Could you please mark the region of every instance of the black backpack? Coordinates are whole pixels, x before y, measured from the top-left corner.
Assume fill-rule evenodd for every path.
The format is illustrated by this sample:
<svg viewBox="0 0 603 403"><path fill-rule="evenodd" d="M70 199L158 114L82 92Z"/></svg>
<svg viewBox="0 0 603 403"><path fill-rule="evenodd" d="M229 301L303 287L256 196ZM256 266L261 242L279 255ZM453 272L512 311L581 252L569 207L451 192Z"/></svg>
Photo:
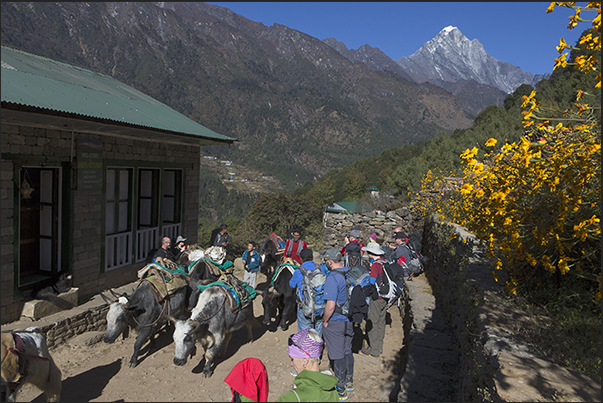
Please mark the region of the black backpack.
<svg viewBox="0 0 603 403"><path fill-rule="evenodd" d="M362 255L361 244L358 242L350 242L345 246L344 266L350 268L356 266L362 265Z"/></svg>
<svg viewBox="0 0 603 403"><path fill-rule="evenodd" d="M403 292L406 286L404 278L405 270L400 264L394 261L385 261L387 262L382 262L384 275L382 279L378 278L376 283L379 295L379 296L389 301L389 305L393 304Z"/></svg>
<svg viewBox="0 0 603 403"><path fill-rule="evenodd" d="M361 323L363 319L367 319L370 301L370 295L368 291L370 287L374 287L371 280L370 273L364 266L360 265L352 268L345 272L338 270L332 270L344 276L346 283L346 301L342 304L336 304L335 313L343 314L349 318L351 322L357 323Z"/></svg>

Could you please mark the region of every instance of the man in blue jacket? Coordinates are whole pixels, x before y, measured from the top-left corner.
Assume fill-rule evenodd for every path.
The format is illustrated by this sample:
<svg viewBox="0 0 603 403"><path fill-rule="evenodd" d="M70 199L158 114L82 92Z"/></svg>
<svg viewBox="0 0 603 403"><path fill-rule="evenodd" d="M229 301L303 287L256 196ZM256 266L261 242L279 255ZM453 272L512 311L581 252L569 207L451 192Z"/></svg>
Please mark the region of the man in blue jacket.
<svg viewBox="0 0 603 403"><path fill-rule="evenodd" d="M253 241L249 241L248 244L247 250L245 250L242 256L242 260L244 267L244 277L243 281L253 288L256 286L257 273L259 269L260 259L259 253L255 249L257 244Z"/></svg>

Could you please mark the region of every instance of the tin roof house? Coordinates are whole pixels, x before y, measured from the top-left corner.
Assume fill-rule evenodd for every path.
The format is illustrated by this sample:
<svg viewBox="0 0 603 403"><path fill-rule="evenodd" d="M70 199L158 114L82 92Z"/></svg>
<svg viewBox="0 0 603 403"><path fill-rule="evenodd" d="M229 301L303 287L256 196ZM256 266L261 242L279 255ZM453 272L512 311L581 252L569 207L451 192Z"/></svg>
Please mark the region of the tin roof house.
<svg viewBox="0 0 603 403"><path fill-rule="evenodd" d="M136 280L136 271L144 265L150 251L159 246L161 237L183 235L192 244L197 239L200 159L200 145L231 144L237 140L214 132L156 100L109 76L3 46L1 50L1 215L2 219L1 280L1 323L18 320L23 305L37 284L64 269L73 274L73 286L79 288L79 298L84 299L110 287L116 287Z"/></svg>

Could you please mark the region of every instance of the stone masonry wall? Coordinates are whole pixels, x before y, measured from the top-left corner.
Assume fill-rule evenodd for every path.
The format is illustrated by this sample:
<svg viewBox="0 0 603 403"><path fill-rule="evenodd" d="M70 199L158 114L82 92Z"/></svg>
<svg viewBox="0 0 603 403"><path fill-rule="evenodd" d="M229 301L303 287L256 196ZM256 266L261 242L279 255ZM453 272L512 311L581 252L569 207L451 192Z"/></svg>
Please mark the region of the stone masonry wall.
<svg viewBox="0 0 603 403"><path fill-rule="evenodd" d="M344 238L351 230L356 229L360 231L361 234L360 241L366 245L369 241L369 237L374 231L382 234L387 242L393 243L393 232L396 227L401 227L406 234L409 234L416 231L422 234L423 228L423 218L411 212L411 207L403 207L396 210L385 213L379 210L374 210L369 212L350 214L324 213L323 223L325 228L324 232L323 245L324 249L335 248L340 249L344 243Z"/></svg>
<svg viewBox="0 0 603 403"><path fill-rule="evenodd" d="M18 319L27 293L15 290L14 235L15 224L14 199L15 184L14 177L18 172L21 163L70 169L70 158L74 153L78 137L101 140L103 144L103 159L113 161L119 166L133 165L167 167L190 163L191 168L184 169L183 178L185 185L182 234L192 244L197 239L198 221L199 170L199 146L185 146L145 141L50 129L26 127L3 123L1 127L1 148L2 152L0 184L2 245L1 250L1 302L0 315L3 323ZM121 285L135 279L135 273L142 264L137 264L103 273L101 266L102 225L104 200L102 190L71 190L72 201L62 200L63 206L70 206L72 234L62 234L63 242L71 236L72 247L69 258L73 272L73 286L80 288L80 299L85 299L104 289ZM72 185L63 182L63 187Z"/></svg>

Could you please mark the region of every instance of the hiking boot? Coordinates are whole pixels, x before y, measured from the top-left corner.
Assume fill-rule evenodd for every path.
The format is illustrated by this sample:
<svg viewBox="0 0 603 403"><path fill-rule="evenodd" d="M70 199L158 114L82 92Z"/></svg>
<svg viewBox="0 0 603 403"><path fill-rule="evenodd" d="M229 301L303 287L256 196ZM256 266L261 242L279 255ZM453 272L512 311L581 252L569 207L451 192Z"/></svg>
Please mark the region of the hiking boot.
<svg viewBox="0 0 603 403"><path fill-rule="evenodd" d="M352 382L351 381L347 381L345 384L345 391L348 392L354 392L354 387Z"/></svg>
<svg viewBox="0 0 603 403"><path fill-rule="evenodd" d="M360 352L364 355L369 356L377 358L381 354L376 354L376 353L372 351L370 347L365 347L360 350Z"/></svg>
<svg viewBox="0 0 603 403"><path fill-rule="evenodd" d="M344 401L348 400L349 397L345 389L340 389L336 387L337 392L339 397L339 401Z"/></svg>

